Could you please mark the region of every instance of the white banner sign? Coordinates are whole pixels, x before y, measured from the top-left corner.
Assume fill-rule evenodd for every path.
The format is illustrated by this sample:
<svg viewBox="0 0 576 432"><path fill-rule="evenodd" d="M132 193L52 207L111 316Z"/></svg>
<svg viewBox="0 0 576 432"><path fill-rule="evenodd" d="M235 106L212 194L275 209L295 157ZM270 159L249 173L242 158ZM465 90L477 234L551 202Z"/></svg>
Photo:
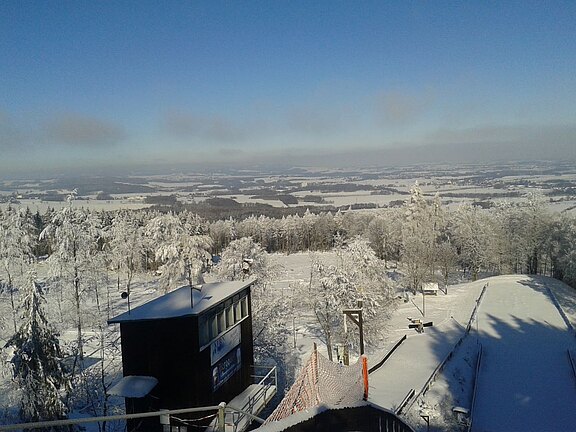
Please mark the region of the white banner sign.
<svg viewBox="0 0 576 432"><path fill-rule="evenodd" d="M213 365L221 359L227 354L235 347L240 344L241 340L241 328L240 324L238 324L213 342L210 347L211 349L211 365Z"/></svg>

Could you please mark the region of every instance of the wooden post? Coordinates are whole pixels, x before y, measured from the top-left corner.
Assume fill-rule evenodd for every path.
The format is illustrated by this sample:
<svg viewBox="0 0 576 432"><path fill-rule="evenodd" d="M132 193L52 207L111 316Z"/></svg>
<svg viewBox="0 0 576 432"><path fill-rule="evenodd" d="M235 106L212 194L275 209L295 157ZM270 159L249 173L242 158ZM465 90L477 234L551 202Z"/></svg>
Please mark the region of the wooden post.
<svg viewBox="0 0 576 432"><path fill-rule="evenodd" d="M344 338L343 355L343 364L347 366L349 365L349 344L348 337L347 316L345 312L344 323L344 334L345 340Z"/></svg>
<svg viewBox="0 0 576 432"><path fill-rule="evenodd" d="M317 345L315 341L313 344L313 357L312 362L314 377L314 384L317 385L318 383L318 375L319 377L318 368L318 358Z"/></svg>
<svg viewBox="0 0 576 432"><path fill-rule="evenodd" d="M364 346L363 323L363 318L362 311L363 301L359 300L357 309L347 309L343 310L345 317L345 329L347 329L346 324L346 317L350 318L352 322L353 322L359 327L360 339L360 354L363 355L364 353Z"/></svg>
<svg viewBox="0 0 576 432"><path fill-rule="evenodd" d="M421 286L421 290L423 298L423 307L422 314L424 318L425 316L426 310L425 299L425 295L423 286Z"/></svg>
<svg viewBox="0 0 576 432"><path fill-rule="evenodd" d="M362 309L359 309L358 314L358 320L359 330L360 336L359 334L360 342L360 354L364 356L364 344L363 325L363 320Z"/></svg>
<svg viewBox="0 0 576 432"><path fill-rule="evenodd" d="M316 401L316 403L320 403L321 401L319 393L319 373L318 356L317 345L314 341L313 348L313 357L312 361L313 373L314 392Z"/></svg>

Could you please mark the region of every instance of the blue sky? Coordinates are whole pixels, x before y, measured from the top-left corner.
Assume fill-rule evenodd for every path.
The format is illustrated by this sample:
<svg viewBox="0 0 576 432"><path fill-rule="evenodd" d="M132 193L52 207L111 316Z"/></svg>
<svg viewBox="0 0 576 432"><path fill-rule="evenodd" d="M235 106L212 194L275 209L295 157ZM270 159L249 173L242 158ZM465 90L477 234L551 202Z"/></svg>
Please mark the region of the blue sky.
<svg viewBox="0 0 576 432"><path fill-rule="evenodd" d="M564 148L576 147L576 2L492 1L445 2L441 1L225 1L39 1L7 0L0 3L0 169L9 174L37 169L95 169L102 166L132 167L148 164L188 164L192 165L278 163L346 165L350 154L372 154L365 163L384 164L389 148L417 157L415 149L443 146L511 145L521 149L524 142L537 139L544 158L547 146L558 142Z"/></svg>

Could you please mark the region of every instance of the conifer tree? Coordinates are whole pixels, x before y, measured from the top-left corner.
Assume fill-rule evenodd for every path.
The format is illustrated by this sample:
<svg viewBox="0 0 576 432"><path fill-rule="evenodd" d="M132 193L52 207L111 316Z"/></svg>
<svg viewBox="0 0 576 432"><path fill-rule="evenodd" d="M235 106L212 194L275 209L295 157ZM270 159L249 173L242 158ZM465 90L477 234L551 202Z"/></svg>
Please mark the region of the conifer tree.
<svg viewBox="0 0 576 432"><path fill-rule="evenodd" d="M71 374L74 375L78 361L83 361L84 354L83 347L83 322L85 318L83 308L87 286L86 279L97 261L100 250L101 231L100 222L92 212L72 207L75 191L68 198L68 205L56 214L40 235L40 239L47 238L51 243L52 253L47 261L49 265L49 273L52 278L51 284L60 288L61 304L66 300L71 301L77 333L77 342L75 361Z"/></svg>
<svg viewBox="0 0 576 432"><path fill-rule="evenodd" d="M23 287L21 304L22 316L22 324L18 330L7 343L5 348L12 348L14 352L11 360L15 382L21 390L20 416L23 421L30 422L62 419L67 416L67 409L63 401L63 394L69 387L68 380L62 364L62 355L57 337L47 320L42 306L45 301L40 285L31 276L29 282ZM40 430L57 430L52 428Z"/></svg>
<svg viewBox="0 0 576 432"><path fill-rule="evenodd" d="M26 269L33 258L32 250L35 242L32 233L33 229L23 209L20 210L9 207L2 213L0 213L0 287L4 290L9 293L12 312L12 321L14 332L17 330L16 307L16 291L15 286L20 283L25 279Z"/></svg>
<svg viewBox="0 0 576 432"><path fill-rule="evenodd" d="M182 222L179 218L171 214L156 216L145 225L145 233L155 249L155 260L162 264L159 269L161 273L160 281L166 293L174 288L174 284L184 279L191 286L203 282L203 274L211 257L209 251L212 247L212 241L210 237L199 231L197 226L189 221Z"/></svg>

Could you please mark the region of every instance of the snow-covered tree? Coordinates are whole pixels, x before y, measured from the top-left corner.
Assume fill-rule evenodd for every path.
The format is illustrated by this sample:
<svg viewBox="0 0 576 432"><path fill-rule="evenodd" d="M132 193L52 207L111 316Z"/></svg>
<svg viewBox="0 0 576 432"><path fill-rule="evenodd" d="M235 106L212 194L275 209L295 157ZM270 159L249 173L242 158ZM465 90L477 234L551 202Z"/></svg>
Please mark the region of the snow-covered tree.
<svg viewBox="0 0 576 432"><path fill-rule="evenodd" d="M398 259L401 242L401 227L399 218L395 211L389 211L385 213L376 215L369 223L367 229L367 236L373 249L378 257L383 260L385 264L389 261Z"/></svg>
<svg viewBox="0 0 576 432"><path fill-rule="evenodd" d="M82 360L84 355L82 334L84 317L83 306L85 294L89 292L88 275L95 270L102 271L93 267L98 260L101 246L101 236L100 222L94 214L83 209L74 208L72 204L74 193L68 199L68 205L55 214L53 218L41 234L41 238L48 238L51 243L52 252L47 261L49 265L50 285L60 288L60 297L59 308L64 303L72 303L74 321L77 331L76 360ZM75 361L72 373L75 371L76 361ZM61 308L61 314L65 312Z"/></svg>
<svg viewBox="0 0 576 432"><path fill-rule="evenodd" d="M120 286L121 274L124 274L124 288L129 296L131 285L135 272L141 267L145 250L143 232L143 228L133 214L126 211L116 213L107 232L108 243L106 248L109 252L109 258L112 265L117 271L117 286L120 291Z"/></svg>
<svg viewBox="0 0 576 432"><path fill-rule="evenodd" d="M410 286L414 292L421 289L422 283L432 278L434 265L434 251L437 234L434 223L434 210L435 206L430 206L426 200L417 182L410 190L410 198L404 206L405 214L404 222L402 226L402 237L401 260L404 271L409 281Z"/></svg>
<svg viewBox="0 0 576 432"><path fill-rule="evenodd" d="M317 260L313 260L311 267L311 276L308 284L304 284L302 288L303 299L308 303L314 314L318 323L326 345L329 359L333 361L333 345L335 336L341 333L343 318L342 309L355 306L356 294L356 288L350 280L345 272L336 266L323 264Z"/></svg>
<svg viewBox="0 0 576 432"><path fill-rule="evenodd" d="M232 241L222 252L220 261L214 270L220 279L229 280L243 280L249 277L257 277L261 284L269 283L274 272L270 262L270 258L264 249L250 237L245 237Z"/></svg>
<svg viewBox="0 0 576 432"><path fill-rule="evenodd" d="M300 296L312 311L318 323L328 351L328 356L332 360L332 350L335 339L343 339L343 309L357 307L358 301L362 300L366 342L372 345L384 329L384 323L395 306L393 288L387 276L383 261L379 260L366 241L362 239L356 239L348 243L342 241L342 237L335 238L339 259L336 265L327 264L318 259L315 255L311 255L311 273L308 282L300 285Z"/></svg>
<svg viewBox="0 0 576 432"><path fill-rule="evenodd" d="M342 254L343 262L342 267L354 285L357 292L356 301L361 300L363 304L363 314L365 322L365 336L368 343L373 344L383 331L386 322L395 308L395 287L387 275L385 262L377 257L367 240L359 237L347 243Z"/></svg>
<svg viewBox="0 0 576 432"><path fill-rule="evenodd" d="M493 262L490 258L495 255L491 253L492 247L492 235L493 231L490 218L486 215L477 207L469 205L461 205L454 214L453 225L453 229L454 243L458 251L458 259L462 268L469 270L473 280L476 280L481 269L486 269L490 267Z"/></svg>
<svg viewBox="0 0 576 432"><path fill-rule="evenodd" d="M502 272L509 272L518 273L523 272L527 247L525 240L523 229L523 218L521 210L514 204L505 201L497 204L491 212L491 216L494 222L494 260L496 261L498 270Z"/></svg>
<svg viewBox="0 0 576 432"><path fill-rule="evenodd" d="M31 224L30 219L26 217L25 210L8 207L4 212L0 212L0 286L5 291L9 293L12 312L12 323L15 332L17 327L15 294L16 290L15 286L18 282L22 283L29 264L33 258L32 252L35 242L33 234L33 227Z"/></svg>
<svg viewBox="0 0 576 432"><path fill-rule="evenodd" d="M156 261L162 263L159 269L161 273L160 280L165 293L174 288L174 284L184 280L191 286L203 282L203 274L211 257L210 250L213 242L209 236L198 232L198 226L192 223L183 222L177 217L171 214L166 214L154 218L146 224L145 232L154 248Z"/></svg>
<svg viewBox="0 0 576 432"><path fill-rule="evenodd" d="M226 220L219 220L215 221L211 224L209 229L211 238L213 239L213 251L218 254L233 240L235 239L235 221L230 218Z"/></svg>
<svg viewBox="0 0 576 432"><path fill-rule="evenodd" d="M452 244L449 238L447 238L436 246L436 260L438 267L442 274L443 278L444 285L446 290L448 285L450 275L456 267L458 260L458 256L455 248Z"/></svg>
<svg viewBox="0 0 576 432"><path fill-rule="evenodd" d="M215 268L216 277L222 280L242 280L255 277L257 280L252 289L253 328L255 348L258 354L264 352L276 356L281 352L285 344L288 331L287 322L288 318L291 313L291 302L287 294L271 288L270 283L278 273L279 269L272 261L264 249L250 237L244 237L233 241L222 251L221 260Z"/></svg>
<svg viewBox="0 0 576 432"><path fill-rule="evenodd" d="M548 234L550 246L551 261L553 269L553 276L561 279L572 286L576 288L576 217L564 215L558 219L556 224L552 225L552 229Z"/></svg>
<svg viewBox="0 0 576 432"><path fill-rule="evenodd" d="M527 252L527 272L530 274L536 274L541 272L540 264L544 254L544 246L545 240L549 227L550 216L545 207L544 197L540 194L534 193L529 193L526 197L526 207L524 207L524 230L526 238Z"/></svg>
<svg viewBox="0 0 576 432"><path fill-rule="evenodd" d="M62 354L57 336L45 317L43 308L44 298L40 285L31 277L28 283L24 285L21 297L22 323L19 329L6 344L5 348L9 348L13 350L11 361L14 379L21 392L20 414L22 421L30 422L44 420L54 420L66 418L67 414L67 409L63 399L69 388L69 382L62 364ZM58 430L53 428L38 430Z"/></svg>

